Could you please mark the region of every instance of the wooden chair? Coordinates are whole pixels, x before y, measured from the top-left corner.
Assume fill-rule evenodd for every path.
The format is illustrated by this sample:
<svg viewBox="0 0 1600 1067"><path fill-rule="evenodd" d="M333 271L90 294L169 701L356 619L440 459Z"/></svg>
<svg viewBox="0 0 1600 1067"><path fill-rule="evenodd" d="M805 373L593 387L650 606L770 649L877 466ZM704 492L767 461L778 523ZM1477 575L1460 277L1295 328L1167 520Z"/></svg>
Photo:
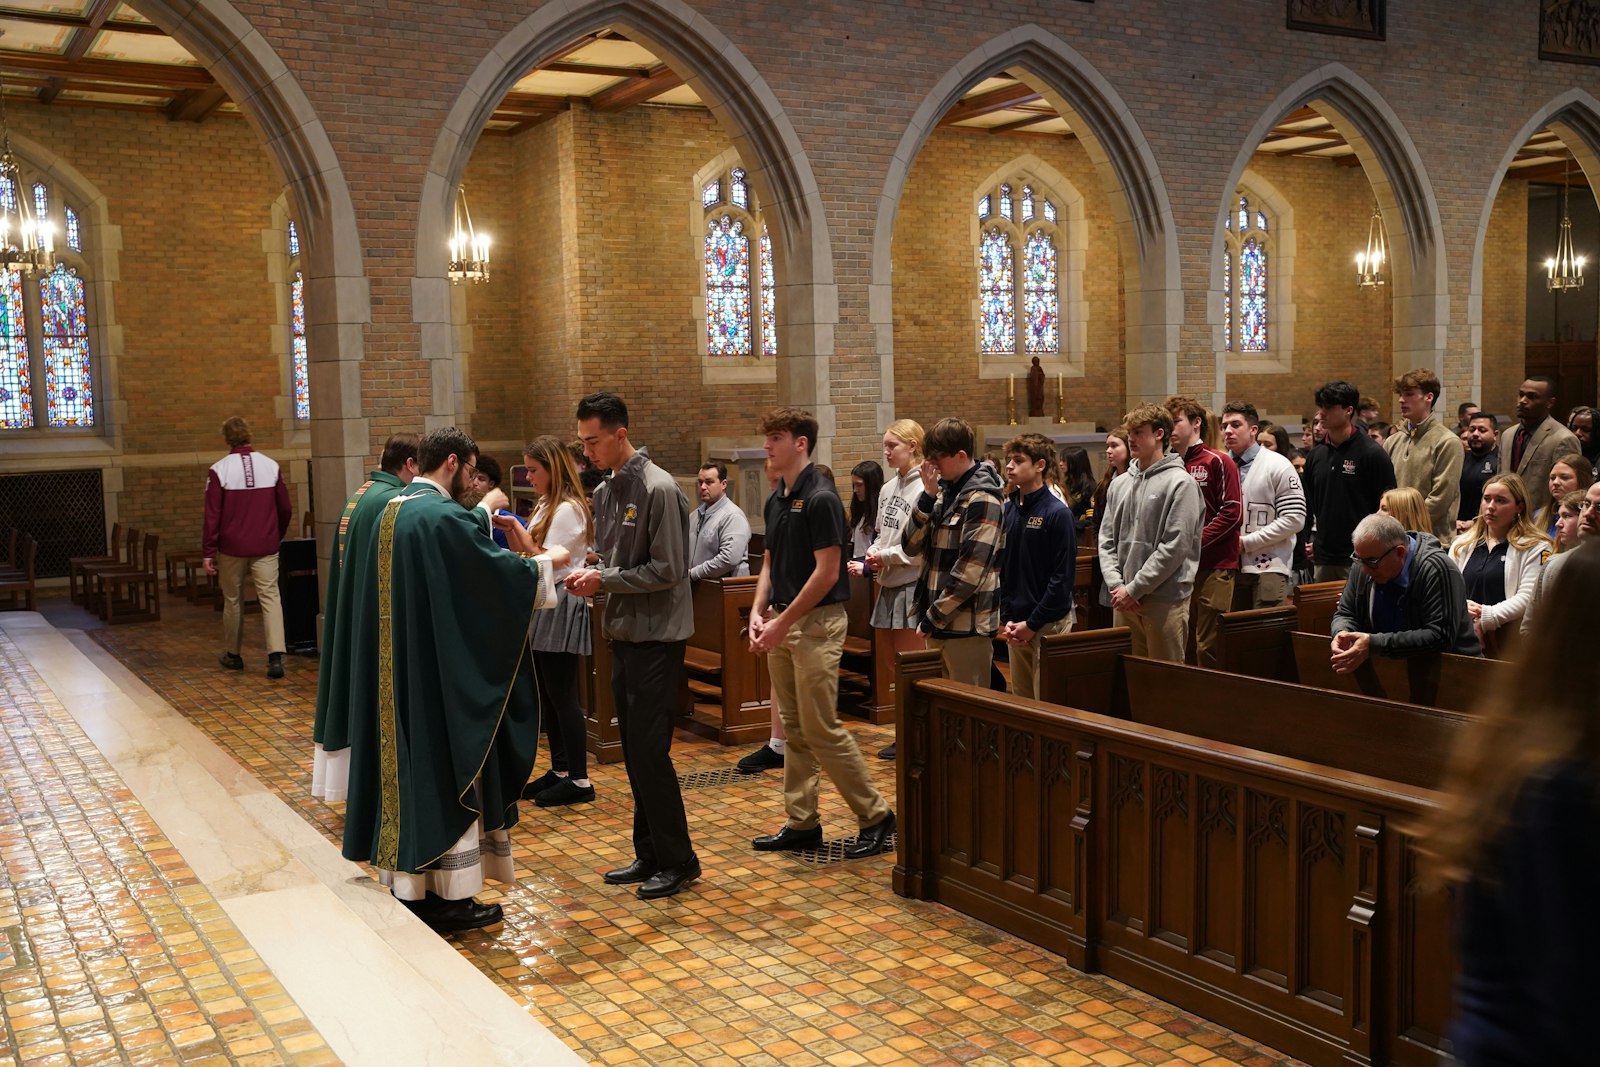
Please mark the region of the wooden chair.
<svg viewBox="0 0 1600 1067"><path fill-rule="evenodd" d="M121 570L96 572L95 578L100 595L100 616L110 625L131 622L156 621L160 620L160 602L159 535L147 533L144 537L141 566Z"/></svg>
<svg viewBox="0 0 1600 1067"><path fill-rule="evenodd" d="M111 563L126 564L130 559L125 553L128 547L124 539L125 528L121 522L115 522L108 543L109 554L72 557L68 558L69 595L72 602L88 604L88 592L87 585L80 591L80 583L83 579L83 572L86 565Z"/></svg>
<svg viewBox="0 0 1600 1067"><path fill-rule="evenodd" d="M13 555L17 565L0 570L0 595L6 599L6 607L0 610L36 610L35 568L37 548L37 541L29 534L23 533L18 540L18 546Z"/></svg>
<svg viewBox="0 0 1600 1067"><path fill-rule="evenodd" d="M220 596L216 575L206 574L203 568L204 554L199 551L169 552L166 557L166 582L168 592L176 596L181 595L191 604L208 603Z"/></svg>
<svg viewBox="0 0 1600 1067"><path fill-rule="evenodd" d="M97 610L99 594L96 576L102 572L125 570L137 568L139 560L138 554L143 534L140 529L127 525L123 530L123 540L114 547L118 554L98 561L85 561L78 568L78 575L82 582L79 592L79 603L92 610Z"/></svg>

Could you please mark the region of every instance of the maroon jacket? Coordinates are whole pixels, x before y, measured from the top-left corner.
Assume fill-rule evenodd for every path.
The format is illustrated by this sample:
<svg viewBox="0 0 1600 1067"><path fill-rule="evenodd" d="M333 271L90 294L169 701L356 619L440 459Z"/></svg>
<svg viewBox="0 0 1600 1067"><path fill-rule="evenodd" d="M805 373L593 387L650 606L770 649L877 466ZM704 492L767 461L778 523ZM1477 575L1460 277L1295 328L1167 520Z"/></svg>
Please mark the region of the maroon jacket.
<svg viewBox="0 0 1600 1067"><path fill-rule="evenodd" d="M1200 487L1205 508L1205 526L1202 530L1199 569L1238 569L1243 519L1242 495L1238 469L1230 458L1198 441L1184 453L1184 466Z"/></svg>
<svg viewBox="0 0 1600 1067"><path fill-rule="evenodd" d="M276 461L243 444L210 467L205 494L205 510L202 552L207 559L214 559L219 553L239 557L257 557L275 555L291 520L292 512L288 492Z"/></svg>

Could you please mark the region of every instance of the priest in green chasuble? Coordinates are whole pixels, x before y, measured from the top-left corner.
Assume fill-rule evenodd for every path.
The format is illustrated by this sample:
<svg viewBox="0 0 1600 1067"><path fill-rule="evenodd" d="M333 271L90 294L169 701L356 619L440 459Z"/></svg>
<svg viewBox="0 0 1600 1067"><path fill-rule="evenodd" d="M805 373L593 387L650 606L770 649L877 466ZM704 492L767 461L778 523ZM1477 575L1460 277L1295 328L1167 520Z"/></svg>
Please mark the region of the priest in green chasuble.
<svg viewBox="0 0 1600 1067"><path fill-rule="evenodd" d="M459 503L475 470L478 448L465 432L450 426L427 433L419 445L420 474L385 506L371 533L370 556L360 587L364 628L358 638L352 675L368 672L375 680L376 700L369 706L351 704L350 769L343 852L348 859L370 862L397 897L437 931L471 929L499 922L501 909L472 899L487 879L514 882L509 833L517 821L519 792L531 773L538 731L537 698L526 640L533 610L555 606L552 570L566 561L561 547L539 554L519 522L502 520L513 550L500 549L491 539L491 515L507 501L496 489L470 510Z"/></svg>
<svg viewBox="0 0 1600 1067"><path fill-rule="evenodd" d="M351 647L355 630L355 592L371 549L372 534L387 502L406 488L418 473L418 434L398 432L385 443L378 470L369 472L367 481L350 497L341 513L330 554L324 606L314 730L313 797L329 802L344 801L348 789L350 707L371 705L375 690L369 679L353 687Z"/></svg>

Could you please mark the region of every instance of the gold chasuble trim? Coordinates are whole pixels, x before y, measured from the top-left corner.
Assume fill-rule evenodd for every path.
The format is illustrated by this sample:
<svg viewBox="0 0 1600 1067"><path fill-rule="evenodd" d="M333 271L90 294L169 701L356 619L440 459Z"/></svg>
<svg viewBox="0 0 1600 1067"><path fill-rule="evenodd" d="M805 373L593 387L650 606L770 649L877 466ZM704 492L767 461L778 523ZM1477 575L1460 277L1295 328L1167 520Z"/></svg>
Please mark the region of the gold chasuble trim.
<svg viewBox="0 0 1600 1067"><path fill-rule="evenodd" d="M377 559L379 616L378 719L380 750L380 794L378 843L373 865L385 870L398 870L400 799L397 746L398 724L393 670L394 660L393 633L393 547L395 526L399 507L412 497L395 497L387 503L379 526Z"/></svg>
<svg viewBox="0 0 1600 1067"><path fill-rule="evenodd" d="M334 551L333 562L342 565L349 525L360 498L375 484L375 480L368 480L352 495L345 508L338 523L336 545Z"/></svg>

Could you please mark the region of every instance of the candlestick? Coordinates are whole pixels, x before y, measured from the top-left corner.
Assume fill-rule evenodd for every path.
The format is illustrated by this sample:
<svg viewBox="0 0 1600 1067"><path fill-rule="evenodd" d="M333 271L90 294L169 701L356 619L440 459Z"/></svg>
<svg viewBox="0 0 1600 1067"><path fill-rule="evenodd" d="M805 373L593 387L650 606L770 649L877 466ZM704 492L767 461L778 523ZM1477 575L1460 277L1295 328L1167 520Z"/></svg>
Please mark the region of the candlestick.
<svg viewBox="0 0 1600 1067"><path fill-rule="evenodd" d="M1014 384L1015 374L1008 375L1008 400L1014 399Z"/></svg>
<svg viewBox="0 0 1600 1067"><path fill-rule="evenodd" d="M1065 424L1064 391L1063 375L1058 372L1058 386L1057 409L1056 420L1057 424Z"/></svg>

